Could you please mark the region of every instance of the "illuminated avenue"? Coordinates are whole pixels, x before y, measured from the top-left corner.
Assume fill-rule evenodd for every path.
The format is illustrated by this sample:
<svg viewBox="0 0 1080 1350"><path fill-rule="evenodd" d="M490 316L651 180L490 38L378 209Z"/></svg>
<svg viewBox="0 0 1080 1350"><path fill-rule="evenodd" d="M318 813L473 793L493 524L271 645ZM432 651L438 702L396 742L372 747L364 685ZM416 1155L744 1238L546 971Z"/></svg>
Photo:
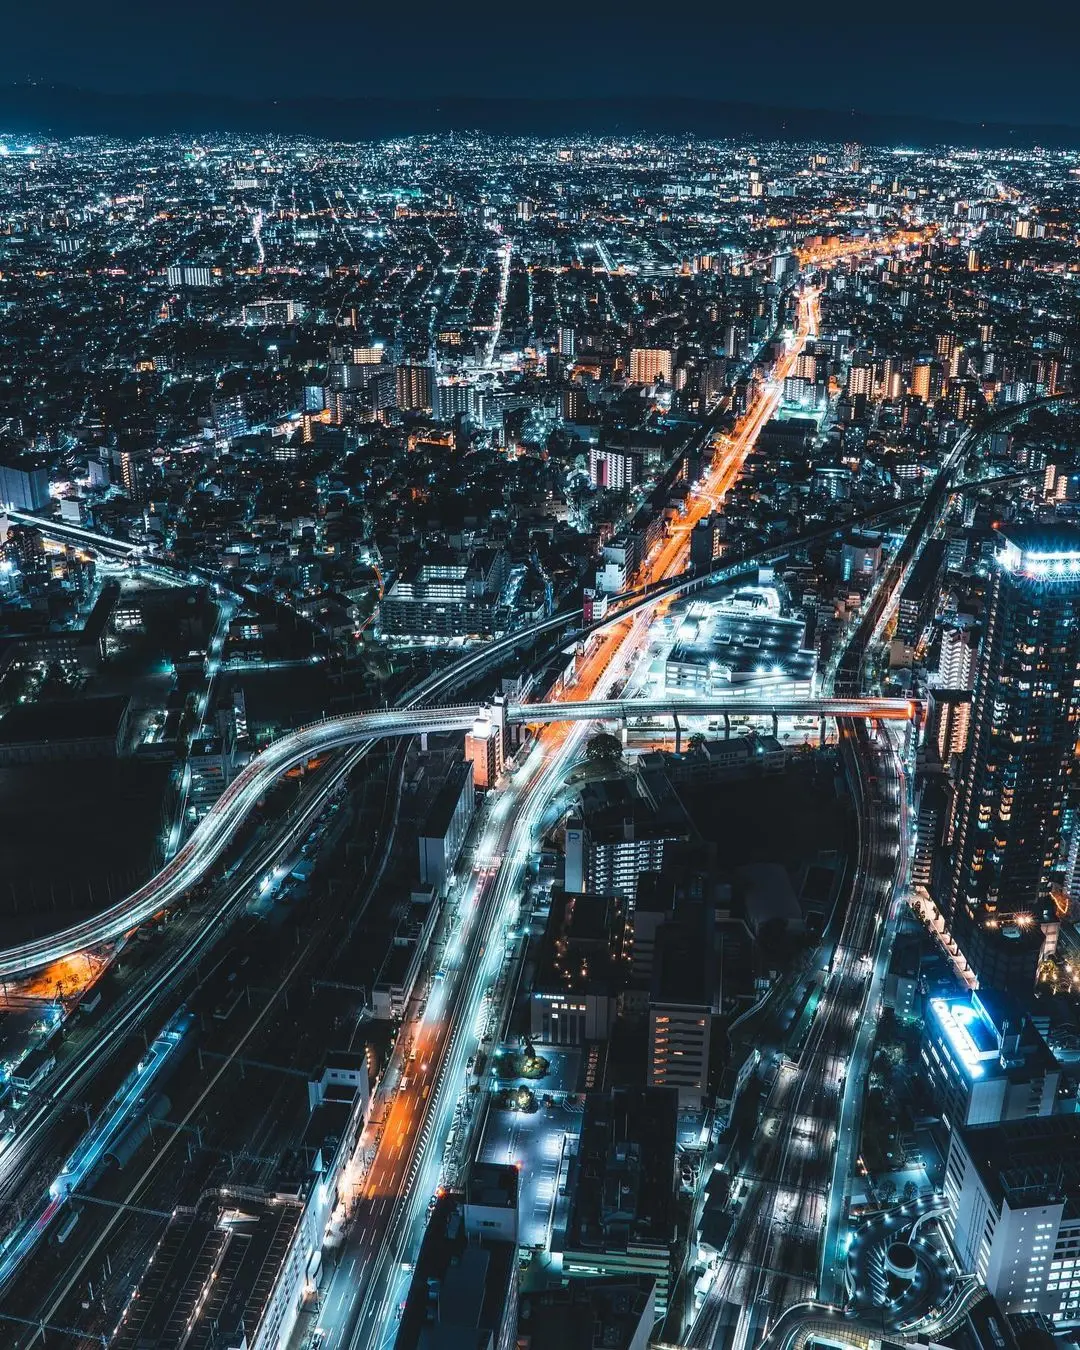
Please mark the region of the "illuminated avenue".
<svg viewBox="0 0 1080 1350"><path fill-rule="evenodd" d="M11 133L0 145L0 348L19 378L0 388L0 779L7 886L0 957L0 1344L411 1349L432 1341L563 1350L583 1326L609 1350L942 1343L960 1350L1027 1350L1026 1335L1068 1342L1080 1325L1080 1128L1077 1113L1080 815L1074 782L1080 683L1075 157L1069 152L895 151L874 146L454 137L345 145L289 140L34 141Z"/></svg>

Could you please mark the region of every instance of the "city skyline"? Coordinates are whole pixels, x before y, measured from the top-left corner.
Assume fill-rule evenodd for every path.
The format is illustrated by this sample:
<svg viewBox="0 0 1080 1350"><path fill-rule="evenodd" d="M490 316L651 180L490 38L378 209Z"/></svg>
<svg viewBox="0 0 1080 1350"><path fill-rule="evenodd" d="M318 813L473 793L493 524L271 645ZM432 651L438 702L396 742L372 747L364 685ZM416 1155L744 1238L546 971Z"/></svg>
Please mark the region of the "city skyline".
<svg viewBox="0 0 1080 1350"><path fill-rule="evenodd" d="M152 136L4 134L0 168L0 1345L91 1350L867 1350L926 1343L958 1350L1076 1350L1080 1304L1080 147L876 144L872 139L615 134L549 127L545 135L463 132L349 140L232 129Z"/></svg>

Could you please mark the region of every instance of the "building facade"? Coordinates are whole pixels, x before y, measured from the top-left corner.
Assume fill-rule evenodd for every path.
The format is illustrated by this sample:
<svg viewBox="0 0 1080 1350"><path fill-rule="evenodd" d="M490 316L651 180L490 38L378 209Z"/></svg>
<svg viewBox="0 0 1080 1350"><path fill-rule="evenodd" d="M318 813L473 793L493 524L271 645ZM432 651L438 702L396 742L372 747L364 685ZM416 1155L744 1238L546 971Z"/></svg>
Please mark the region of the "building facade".
<svg viewBox="0 0 1080 1350"><path fill-rule="evenodd" d="M971 734L960 804L951 892L946 908L950 928L981 978L994 963L992 949L1021 936L1024 928L1052 919L1051 874L1057 859L1068 773L1080 726L1080 528L1008 527L996 556L975 687ZM966 936L975 925L983 929L982 941L973 943ZM973 957L978 947L982 969Z"/></svg>

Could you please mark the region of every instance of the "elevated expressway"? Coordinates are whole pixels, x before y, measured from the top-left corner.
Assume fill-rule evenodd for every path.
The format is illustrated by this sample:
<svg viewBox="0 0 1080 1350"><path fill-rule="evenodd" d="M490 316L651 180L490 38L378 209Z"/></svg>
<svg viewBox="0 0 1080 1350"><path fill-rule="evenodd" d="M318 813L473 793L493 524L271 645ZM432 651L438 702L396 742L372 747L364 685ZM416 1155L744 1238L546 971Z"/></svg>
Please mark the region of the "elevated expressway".
<svg viewBox="0 0 1080 1350"><path fill-rule="evenodd" d="M537 725L578 721L647 719L711 714L912 720L918 706L905 699L809 698L758 699L731 697L675 699L606 699L528 704L470 704L408 707L358 713L319 721L284 736L252 760L232 782L170 862L138 890L95 917L45 938L10 948L0 954L0 979L17 978L74 952L115 939L180 899L216 862L250 812L280 775L297 765L336 749L396 736L471 730L478 722Z"/></svg>
<svg viewBox="0 0 1080 1350"><path fill-rule="evenodd" d="M671 600L736 578L748 570L847 529L878 523L918 508L918 501L896 503L840 525L830 524L724 560L722 566L696 573L679 566L688 550L685 537L673 538L665 545L664 567L653 567L645 584L616 598L604 619L583 626L581 609L570 610L485 645L416 685L396 708L315 723L281 738L245 767L169 863L141 887L100 914L53 935L0 951L0 979L18 978L74 952L115 939L177 901L212 868L243 821L275 778L304 759L343 745L361 747L382 737L425 732L466 730L483 714L479 705L427 706L434 700L477 678L523 646L586 640ZM571 701L504 710L507 720L536 724L589 717L619 720L634 717L711 713L870 717L857 709L847 714L792 700L774 706L757 702L753 709L728 701L706 704L689 700L657 707L656 702L608 700L584 714ZM927 504L920 510L914 532L923 534L947 497L942 485L986 428L978 428L958 443ZM991 427L1021 419L1031 407L1050 400L1037 400L991 420ZM910 718L906 700L890 708L883 705L873 717ZM840 673L836 684L846 693L858 691L848 671ZM11 512L11 517L53 529L61 524Z"/></svg>

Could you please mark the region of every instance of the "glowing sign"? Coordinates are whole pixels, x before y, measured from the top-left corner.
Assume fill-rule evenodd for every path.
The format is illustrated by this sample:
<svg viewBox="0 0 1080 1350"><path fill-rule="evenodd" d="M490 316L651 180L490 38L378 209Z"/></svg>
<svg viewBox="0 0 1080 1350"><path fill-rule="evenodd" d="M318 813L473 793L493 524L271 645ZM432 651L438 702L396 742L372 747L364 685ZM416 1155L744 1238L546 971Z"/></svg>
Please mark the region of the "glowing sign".
<svg viewBox="0 0 1080 1350"><path fill-rule="evenodd" d="M981 1011L967 1002L948 1003L943 998L934 998L930 1000L932 1010L950 1047L959 1059L970 1078L977 1078L983 1074L985 1062L995 1060L998 1055L997 1046L982 1050L976 1042L970 1029L973 1024L984 1021Z"/></svg>
<svg viewBox="0 0 1080 1350"><path fill-rule="evenodd" d="M1022 549L1014 543L1008 542L995 554L998 564L1012 572L1021 572L1032 577L1062 577L1080 574L1080 550Z"/></svg>

